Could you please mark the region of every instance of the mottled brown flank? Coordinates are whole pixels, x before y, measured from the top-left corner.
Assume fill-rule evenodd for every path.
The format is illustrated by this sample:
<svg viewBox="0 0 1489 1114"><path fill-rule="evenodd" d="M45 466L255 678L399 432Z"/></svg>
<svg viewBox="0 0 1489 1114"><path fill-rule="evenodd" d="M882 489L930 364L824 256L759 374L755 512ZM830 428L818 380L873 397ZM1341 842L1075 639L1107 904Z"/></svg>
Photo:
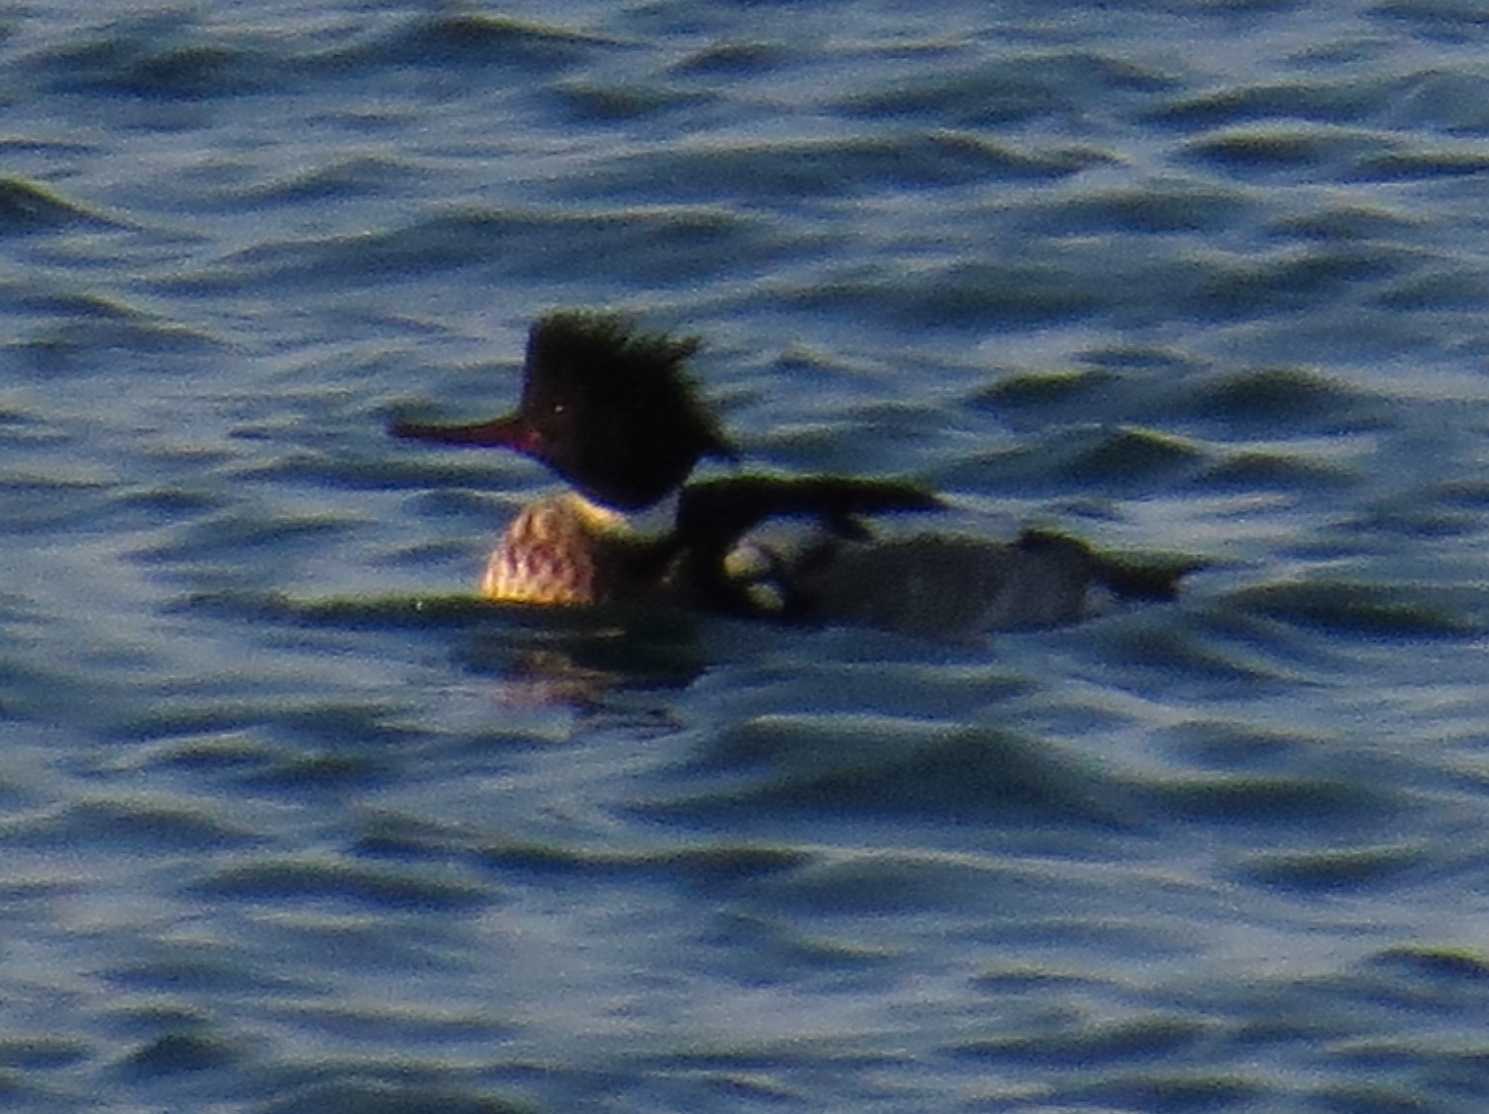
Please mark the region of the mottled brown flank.
<svg viewBox="0 0 1489 1114"><path fill-rule="evenodd" d="M481 587L482 596L496 601L553 605L593 605L608 598L594 559L595 542L581 517L560 499L535 503L526 507L510 525L489 562Z"/></svg>

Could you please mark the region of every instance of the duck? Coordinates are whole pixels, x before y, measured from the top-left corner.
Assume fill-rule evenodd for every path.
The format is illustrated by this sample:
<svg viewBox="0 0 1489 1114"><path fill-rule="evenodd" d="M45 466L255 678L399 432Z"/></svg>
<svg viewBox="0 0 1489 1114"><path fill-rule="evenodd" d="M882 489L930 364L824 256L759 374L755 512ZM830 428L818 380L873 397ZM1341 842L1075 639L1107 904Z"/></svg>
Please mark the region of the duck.
<svg viewBox="0 0 1489 1114"><path fill-rule="evenodd" d="M564 487L522 505L492 551L478 585L478 595L496 603L559 607L666 604L702 611L799 624L856 623L920 634L1048 627L1080 621L1123 599L1174 599L1178 582L1198 562L1117 559L1059 532L1030 529L1010 542L936 531L886 535L867 522L885 516L944 514L949 505L941 496L907 480L819 475L733 474L695 481L692 473L706 457L738 465L740 455L705 402L689 367L702 339L643 329L628 315L596 310L557 310L539 317L528 331L519 403L506 417L452 424L396 419L388 428L395 438L452 446L504 448L542 464Z"/></svg>

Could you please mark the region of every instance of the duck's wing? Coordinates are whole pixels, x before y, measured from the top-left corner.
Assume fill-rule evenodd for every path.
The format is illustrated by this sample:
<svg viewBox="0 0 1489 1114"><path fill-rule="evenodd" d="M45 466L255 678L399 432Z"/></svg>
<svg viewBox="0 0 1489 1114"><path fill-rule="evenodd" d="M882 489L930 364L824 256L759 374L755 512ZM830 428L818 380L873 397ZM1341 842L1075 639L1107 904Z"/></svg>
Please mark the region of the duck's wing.
<svg viewBox="0 0 1489 1114"><path fill-rule="evenodd" d="M867 480L833 476L777 477L747 475L727 477L688 485L681 492L675 541L687 570L685 579L696 589L704 605L721 610L753 614L769 613L788 618L799 610L790 589L791 576L782 579L776 575L803 560L811 560L818 546L814 538L864 539L868 534L859 517L886 513L939 511L946 506L937 496L905 481ZM769 521L802 518L825 529L800 531L789 546L742 544L751 533ZM769 565L769 571L745 572L751 555ZM762 589L773 601L761 604Z"/></svg>
<svg viewBox="0 0 1489 1114"><path fill-rule="evenodd" d="M949 639L978 636L994 631L1046 628L1076 622L1103 612L1119 599L1154 600L1174 598L1179 578L1204 564L1191 559L1105 554L1076 539L1046 531L1027 531L1012 543L954 534L922 533L861 541L827 537L811 548L770 547L768 538L751 548L751 533L735 552L762 549L755 580L739 579L751 599L779 602L774 611L784 618L809 622L856 623L899 632Z"/></svg>
<svg viewBox="0 0 1489 1114"><path fill-rule="evenodd" d="M682 489L678 518L679 534L689 539L705 539L724 548L765 520L777 517L814 517L833 527L853 532L850 521L858 516L898 512L944 510L946 505L939 497L911 483L892 480L868 480L834 476L778 477L745 475L728 477L691 484Z"/></svg>
<svg viewBox="0 0 1489 1114"><path fill-rule="evenodd" d="M867 536L857 517L896 512L945 510L938 497L908 483L823 476L789 480L745 475L685 487L679 510L678 545L701 604L720 610L799 621L854 622L898 631L948 637L999 630L1047 627L1081 620L1105 607L1090 589L1105 588L1111 597L1154 600L1174 598L1179 578L1206 565L1190 557L1109 554L1056 531L1029 529L1012 542L930 533L883 538Z"/></svg>

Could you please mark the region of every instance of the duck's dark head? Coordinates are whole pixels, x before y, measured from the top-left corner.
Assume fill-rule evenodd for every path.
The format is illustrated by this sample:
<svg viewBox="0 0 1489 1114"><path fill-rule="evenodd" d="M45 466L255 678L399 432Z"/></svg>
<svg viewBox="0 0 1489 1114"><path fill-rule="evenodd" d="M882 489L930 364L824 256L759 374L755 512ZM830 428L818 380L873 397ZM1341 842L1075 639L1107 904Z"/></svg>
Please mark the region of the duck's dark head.
<svg viewBox="0 0 1489 1114"><path fill-rule="evenodd" d="M639 331L629 319L616 314L560 310L536 321L529 334L519 408L507 417L470 425L432 425L398 422L389 430L396 436L454 444L503 446L538 460L593 501L627 511L649 507L680 487L701 457L708 455L731 458L735 455L696 392L684 364L699 348L699 340Z"/></svg>

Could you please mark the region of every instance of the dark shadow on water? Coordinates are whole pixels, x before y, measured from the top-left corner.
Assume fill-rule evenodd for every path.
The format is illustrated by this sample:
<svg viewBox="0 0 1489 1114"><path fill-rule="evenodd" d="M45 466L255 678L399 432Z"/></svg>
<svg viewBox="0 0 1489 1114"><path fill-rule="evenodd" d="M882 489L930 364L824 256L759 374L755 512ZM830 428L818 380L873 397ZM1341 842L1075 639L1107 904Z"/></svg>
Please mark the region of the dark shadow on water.
<svg viewBox="0 0 1489 1114"><path fill-rule="evenodd" d="M468 595L416 596L298 600L276 593L197 593L180 606L182 610L213 612L240 622L284 623L326 631L413 632L448 637L452 659L467 673L517 683L543 695L541 702L585 708L602 700L606 693L636 689L683 689L707 667L696 617L678 609L609 607L576 609L496 604Z"/></svg>

